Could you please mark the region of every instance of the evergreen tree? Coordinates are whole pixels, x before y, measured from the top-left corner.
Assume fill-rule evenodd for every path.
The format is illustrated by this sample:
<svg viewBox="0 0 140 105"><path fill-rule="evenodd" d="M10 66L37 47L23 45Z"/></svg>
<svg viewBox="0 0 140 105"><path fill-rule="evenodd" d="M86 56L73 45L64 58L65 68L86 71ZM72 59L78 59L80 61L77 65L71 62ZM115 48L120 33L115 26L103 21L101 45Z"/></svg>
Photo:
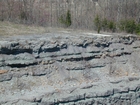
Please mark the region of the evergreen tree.
<svg viewBox="0 0 140 105"><path fill-rule="evenodd" d="M101 21L98 15L97 15L95 19L94 18L94 22L97 32L100 33L101 27Z"/></svg>
<svg viewBox="0 0 140 105"><path fill-rule="evenodd" d="M69 9L67 12L66 19L66 23L65 21L66 27L67 27L71 26L71 22L72 24L71 19L71 14Z"/></svg>

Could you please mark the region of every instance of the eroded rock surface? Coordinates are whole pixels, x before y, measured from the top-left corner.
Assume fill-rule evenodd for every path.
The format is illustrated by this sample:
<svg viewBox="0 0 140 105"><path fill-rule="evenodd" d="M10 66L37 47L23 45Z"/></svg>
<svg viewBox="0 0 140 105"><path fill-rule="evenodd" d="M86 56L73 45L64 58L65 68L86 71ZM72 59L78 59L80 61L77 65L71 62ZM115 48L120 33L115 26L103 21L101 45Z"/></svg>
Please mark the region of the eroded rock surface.
<svg viewBox="0 0 140 105"><path fill-rule="evenodd" d="M5 37L1 37L0 42L0 105L136 105L140 104L140 42L140 38L136 36L121 36L117 35L113 36L93 36L53 33L55 34L49 33L51 34L28 36L21 36Z"/></svg>

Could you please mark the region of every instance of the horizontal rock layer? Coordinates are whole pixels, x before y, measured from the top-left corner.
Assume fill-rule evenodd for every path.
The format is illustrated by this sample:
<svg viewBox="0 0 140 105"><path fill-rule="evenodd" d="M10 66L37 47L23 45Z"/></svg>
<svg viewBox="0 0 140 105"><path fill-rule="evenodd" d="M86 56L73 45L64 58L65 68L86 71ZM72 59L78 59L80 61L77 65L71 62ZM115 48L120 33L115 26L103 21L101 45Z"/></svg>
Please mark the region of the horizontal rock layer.
<svg viewBox="0 0 140 105"><path fill-rule="evenodd" d="M139 66L140 58L140 38L136 36L118 36L120 35L102 37L96 36L70 35L66 34L60 35L56 33L54 34L50 33L45 35L23 36L16 36L5 38L6 37L1 38L0 43L0 98L0 104L5 105L10 105L14 104L19 105L57 105L61 104L66 105L127 105L136 105L140 104L140 64Z"/></svg>

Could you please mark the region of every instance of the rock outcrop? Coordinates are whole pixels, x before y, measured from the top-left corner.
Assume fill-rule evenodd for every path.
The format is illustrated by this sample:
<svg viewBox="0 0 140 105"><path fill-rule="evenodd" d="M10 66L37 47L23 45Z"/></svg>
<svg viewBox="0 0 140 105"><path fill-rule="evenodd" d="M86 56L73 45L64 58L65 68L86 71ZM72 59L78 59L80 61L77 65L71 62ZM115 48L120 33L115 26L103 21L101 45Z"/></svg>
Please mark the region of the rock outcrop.
<svg viewBox="0 0 140 105"><path fill-rule="evenodd" d="M0 43L0 104L3 105L136 105L140 104L140 42L140 38L136 36L121 36L117 35L113 36L97 36L69 35L57 33L52 35L51 33L45 35L23 36L15 36L6 38L1 36Z"/></svg>

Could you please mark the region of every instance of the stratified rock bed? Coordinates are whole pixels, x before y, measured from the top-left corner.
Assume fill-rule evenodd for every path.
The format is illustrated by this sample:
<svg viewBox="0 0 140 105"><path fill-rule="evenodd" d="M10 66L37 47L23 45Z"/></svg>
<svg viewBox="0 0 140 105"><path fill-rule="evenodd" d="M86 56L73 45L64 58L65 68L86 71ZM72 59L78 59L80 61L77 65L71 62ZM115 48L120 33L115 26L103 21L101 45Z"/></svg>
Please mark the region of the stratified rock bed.
<svg viewBox="0 0 140 105"><path fill-rule="evenodd" d="M17 36L5 37L0 37L0 105L139 105L140 103L140 37L130 35L128 36L121 35L103 36L67 34L57 33L49 33L42 35Z"/></svg>

